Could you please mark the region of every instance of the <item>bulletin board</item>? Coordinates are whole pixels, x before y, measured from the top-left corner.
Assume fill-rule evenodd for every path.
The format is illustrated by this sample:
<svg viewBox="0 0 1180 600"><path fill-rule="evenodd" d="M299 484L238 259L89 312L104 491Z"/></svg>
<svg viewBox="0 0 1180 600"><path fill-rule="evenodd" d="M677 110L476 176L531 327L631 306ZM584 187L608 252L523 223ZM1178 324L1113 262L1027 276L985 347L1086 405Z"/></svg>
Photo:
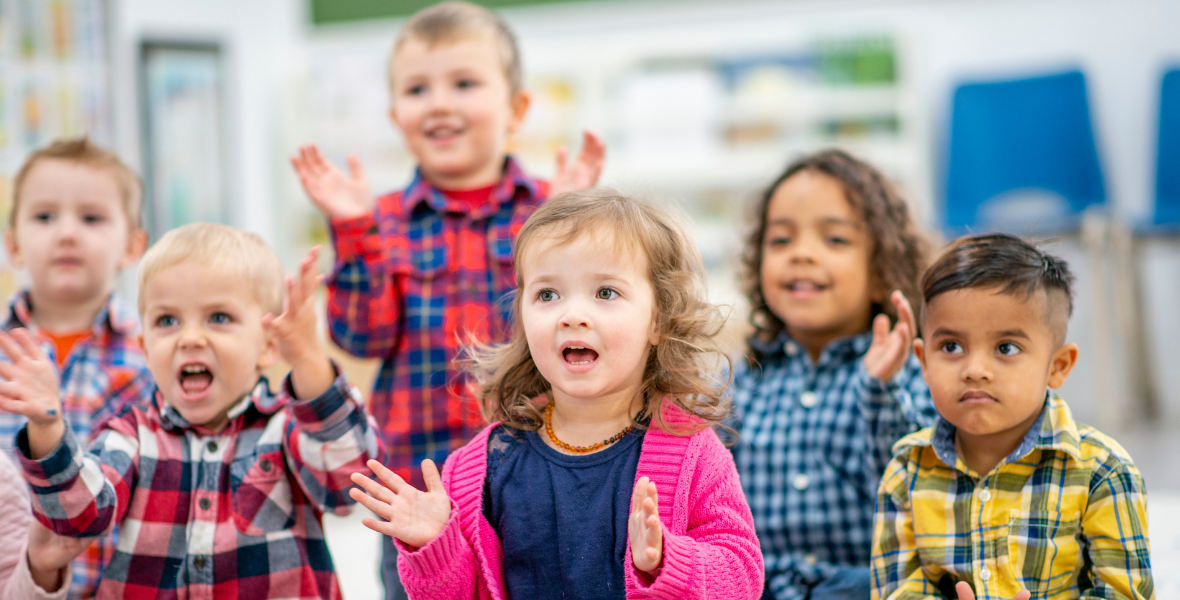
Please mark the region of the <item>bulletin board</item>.
<svg viewBox="0 0 1180 600"><path fill-rule="evenodd" d="M0 216L6 221L11 202L11 180L29 152L58 138L86 135L97 144L109 148L112 143L112 125L110 55L107 0L7 0L0 3L0 197L4 198ZM16 285L15 274L6 261L0 261L0 295L7 297Z"/></svg>
<svg viewBox="0 0 1180 600"><path fill-rule="evenodd" d="M405 17L431 5L437 4L439 0L310 0L310 15L313 23L319 25L375 19ZM479 0L475 3L490 8L499 8L553 4L583 3L589 0ZM621 0L590 0L597 2Z"/></svg>

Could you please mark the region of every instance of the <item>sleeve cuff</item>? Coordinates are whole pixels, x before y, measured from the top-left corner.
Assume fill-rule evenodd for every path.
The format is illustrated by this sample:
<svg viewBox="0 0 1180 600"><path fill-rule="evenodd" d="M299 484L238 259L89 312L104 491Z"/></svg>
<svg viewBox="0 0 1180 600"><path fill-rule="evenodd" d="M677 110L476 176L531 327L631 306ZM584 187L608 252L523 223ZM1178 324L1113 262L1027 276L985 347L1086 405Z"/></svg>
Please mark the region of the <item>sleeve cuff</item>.
<svg viewBox="0 0 1180 600"><path fill-rule="evenodd" d="M630 566L635 572L637 587L646 591L653 597L671 600L679 600L694 584L695 542L687 536L670 534L665 527L663 542L663 559L660 572L653 580L650 575L636 569L633 562Z"/></svg>
<svg viewBox="0 0 1180 600"><path fill-rule="evenodd" d="M451 499L451 515L439 536L422 547L415 550L395 538L393 542L399 553L398 568L407 579L424 580L433 580L440 574L452 569L465 559L464 547L466 543L458 521L459 508L455 502Z"/></svg>
<svg viewBox="0 0 1180 600"><path fill-rule="evenodd" d="M307 401L297 401L294 397L290 373L285 378L283 384L283 392L289 399L289 404L292 415L303 431L315 439L322 441L331 441L337 439L354 426L356 420L364 421L363 411L359 409L363 402L363 397L357 389L351 385L337 364L333 360L332 365L337 377L331 386L322 395Z"/></svg>
<svg viewBox="0 0 1180 600"><path fill-rule="evenodd" d="M83 466L83 450L70 428L66 427L61 441L49 454L38 460L30 458L27 425L19 431L16 438L17 456L27 480L34 488L58 487L78 476Z"/></svg>
<svg viewBox="0 0 1180 600"><path fill-rule="evenodd" d="M377 221L374 214L366 214L352 219L332 220L329 224L333 239L338 261L347 262L358 259L375 258L380 256L382 248Z"/></svg>

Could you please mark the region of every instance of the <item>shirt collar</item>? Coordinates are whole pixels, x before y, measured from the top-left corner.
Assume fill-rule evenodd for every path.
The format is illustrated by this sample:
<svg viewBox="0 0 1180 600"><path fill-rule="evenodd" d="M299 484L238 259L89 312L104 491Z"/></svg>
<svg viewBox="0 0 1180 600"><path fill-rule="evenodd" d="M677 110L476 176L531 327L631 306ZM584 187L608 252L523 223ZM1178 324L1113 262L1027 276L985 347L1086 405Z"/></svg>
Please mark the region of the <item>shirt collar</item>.
<svg viewBox="0 0 1180 600"><path fill-rule="evenodd" d="M140 330L138 315L116 295L112 293L96 315L92 328L94 335L99 338L109 330L124 337L136 337ZM9 304L9 309L1 326L6 330L18 327L23 327L35 332L37 328L32 319L32 306L29 290L25 289L13 296Z"/></svg>
<svg viewBox="0 0 1180 600"><path fill-rule="evenodd" d="M513 202L518 189L524 188L531 197L536 195L535 183L528 178L515 160L509 156L504 161L503 175L493 188L491 201L477 209L470 216L474 219L482 218L497 212L501 205ZM402 194L402 208L405 215L409 215L420 204L424 203L437 212L442 213L448 211L448 201L444 193L426 179L418 167L413 179ZM467 206L458 206L460 212L466 212Z"/></svg>
<svg viewBox="0 0 1180 600"><path fill-rule="evenodd" d="M843 361L856 360L863 356L871 344L873 332L869 331L835 339L828 343L821 353L817 365L834 360ZM768 357L802 358L809 361L803 345L796 341L784 330L770 342L760 339L757 335L749 337L749 345Z"/></svg>
<svg viewBox="0 0 1180 600"><path fill-rule="evenodd" d="M1025 434L1017 448L1005 458L1001 465L1016 461L1026 456L1035 449L1063 451L1076 459L1080 459L1080 437L1068 407L1062 399L1050 391L1046 391L1046 399L1038 418ZM957 452L955 448L955 426L939 415L930 435L909 439L909 443L899 443L899 448L907 446L931 446L937 456L944 464L954 467L957 463Z"/></svg>
<svg viewBox="0 0 1180 600"><path fill-rule="evenodd" d="M263 375L251 392L243 397L231 407L227 414L228 422L224 431L229 430L233 425L235 420L253 407L256 412L265 415L272 414L282 407L282 401L270 393L268 379ZM155 401L165 430L174 432L191 429L205 436L213 433L202 426L189 423L180 413L163 398L161 393L157 387L155 394Z"/></svg>

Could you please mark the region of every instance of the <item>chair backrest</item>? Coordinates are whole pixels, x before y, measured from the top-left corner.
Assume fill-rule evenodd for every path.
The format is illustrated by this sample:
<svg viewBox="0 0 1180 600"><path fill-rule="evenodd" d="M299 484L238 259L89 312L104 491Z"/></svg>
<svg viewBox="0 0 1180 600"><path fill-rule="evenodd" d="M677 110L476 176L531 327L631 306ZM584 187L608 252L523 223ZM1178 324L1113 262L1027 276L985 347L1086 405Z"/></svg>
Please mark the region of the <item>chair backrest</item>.
<svg viewBox="0 0 1180 600"><path fill-rule="evenodd" d="M1155 202L1153 221L1161 225L1180 225L1180 68L1164 74L1160 98L1158 151L1157 156Z"/></svg>
<svg viewBox="0 0 1180 600"><path fill-rule="evenodd" d="M1025 79L963 84L955 90L952 102L950 136L946 158L944 224L949 233L960 234L966 231L1004 230L1022 233L1062 231L1078 227L1081 213L1090 206L1106 204L1105 188L1090 117L1085 78L1081 72L1075 71Z"/></svg>

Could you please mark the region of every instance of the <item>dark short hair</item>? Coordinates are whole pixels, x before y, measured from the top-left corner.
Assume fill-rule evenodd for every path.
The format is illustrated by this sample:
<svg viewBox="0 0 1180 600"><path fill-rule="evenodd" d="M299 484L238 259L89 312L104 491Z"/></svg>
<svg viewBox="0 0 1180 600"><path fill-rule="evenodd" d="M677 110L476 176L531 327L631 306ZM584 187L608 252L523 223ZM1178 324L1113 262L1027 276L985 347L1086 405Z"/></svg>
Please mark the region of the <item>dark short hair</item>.
<svg viewBox="0 0 1180 600"><path fill-rule="evenodd" d="M1074 278L1065 260L1042 251L1034 245L1018 237L1004 234L983 234L963 237L951 243L926 271L921 280L922 312L924 316L928 304L938 295L962 289L999 288L1000 293L1030 297L1043 290L1049 298L1049 312L1053 313L1055 307L1064 307L1066 323L1072 314ZM1055 291L1064 302L1053 302L1052 295Z"/></svg>

